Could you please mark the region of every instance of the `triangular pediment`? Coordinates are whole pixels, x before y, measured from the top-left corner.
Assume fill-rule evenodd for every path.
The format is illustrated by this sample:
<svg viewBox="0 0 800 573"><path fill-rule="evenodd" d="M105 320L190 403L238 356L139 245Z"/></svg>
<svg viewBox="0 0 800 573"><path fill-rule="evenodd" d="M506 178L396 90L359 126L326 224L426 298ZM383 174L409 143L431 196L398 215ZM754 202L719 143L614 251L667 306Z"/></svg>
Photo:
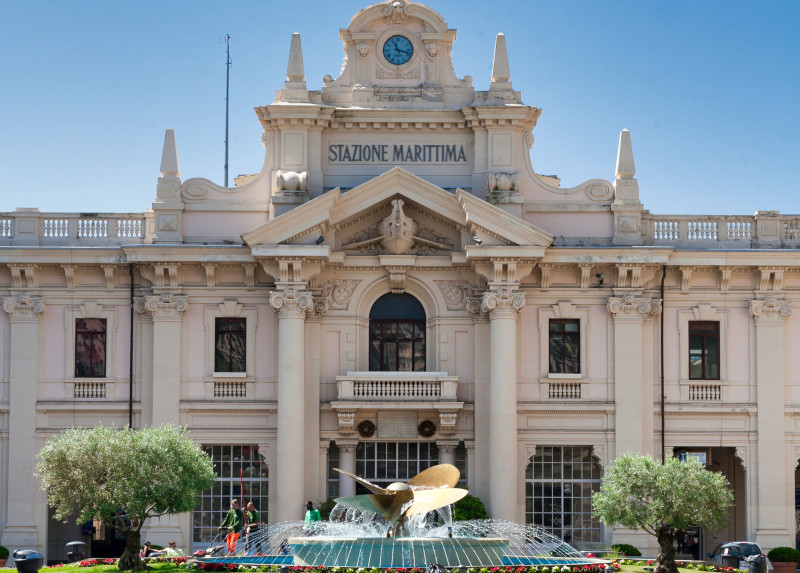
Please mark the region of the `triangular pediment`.
<svg viewBox="0 0 800 573"><path fill-rule="evenodd" d="M553 242L553 236L487 202L461 190L451 193L399 167L396 167L346 192L334 189L242 235L245 244L251 247L279 246L317 248L323 253L339 251L354 255L377 254L443 254L449 251L462 252L466 246L473 246L472 236L477 236L485 247L547 247ZM320 237L325 239L317 246Z"/></svg>

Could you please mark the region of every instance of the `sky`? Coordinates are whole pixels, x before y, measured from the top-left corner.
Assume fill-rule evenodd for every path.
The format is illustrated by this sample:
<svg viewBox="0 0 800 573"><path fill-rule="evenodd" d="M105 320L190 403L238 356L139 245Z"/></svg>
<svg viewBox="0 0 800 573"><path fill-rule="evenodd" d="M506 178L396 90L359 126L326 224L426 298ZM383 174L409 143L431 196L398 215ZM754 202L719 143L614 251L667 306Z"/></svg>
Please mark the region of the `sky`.
<svg viewBox="0 0 800 573"><path fill-rule="evenodd" d="M441 13L458 35L451 54L457 76L473 75L476 91L489 89L495 34L506 34L513 87L522 92L523 103L542 108L531 157L536 173L561 176L563 188L594 178L613 180L619 131L630 129L642 204L656 214L752 214L758 209L800 214L797 186L800 175L800 2L720 0L429 0L426 4ZM154 201L165 128L175 128L182 179L202 176L222 185L224 170L226 46L219 40L229 33L232 64L230 82L230 177L259 172L265 156L253 107L271 103L284 81L292 32L301 34L308 89L321 89L323 75L339 76L343 54L339 32L369 0L259 0L139 0L132 2L104 0L0 0L0 32L6 51L0 85L0 212L34 206L45 212L143 212Z"/></svg>

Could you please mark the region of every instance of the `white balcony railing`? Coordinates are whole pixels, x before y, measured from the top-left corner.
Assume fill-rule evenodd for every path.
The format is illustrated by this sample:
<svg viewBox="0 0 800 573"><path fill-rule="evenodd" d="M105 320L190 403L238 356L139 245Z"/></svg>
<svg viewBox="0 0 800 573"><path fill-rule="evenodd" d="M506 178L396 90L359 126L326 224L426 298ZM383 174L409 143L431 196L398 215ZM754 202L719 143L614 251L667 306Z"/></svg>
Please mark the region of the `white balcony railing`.
<svg viewBox="0 0 800 573"><path fill-rule="evenodd" d="M456 401L457 385L458 377L450 376L443 372L348 372L346 376L337 376L338 401L419 401L432 402L445 401L449 402Z"/></svg>
<svg viewBox="0 0 800 573"><path fill-rule="evenodd" d="M705 244L712 247L716 245L729 245L740 248L749 248L789 246L797 246L800 242L800 215L783 215L778 212L760 212L753 216L679 215L656 215L645 212L642 217L642 225L645 244L670 245Z"/></svg>
<svg viewBox="0 0 800 573"><path fill-rule="evenodd" d="M0 245L39 245L43 246L94 245L98 246L143 243L146 237L146 213L42 213L35 209L19 209L9 213L0 213Z"/></svg>

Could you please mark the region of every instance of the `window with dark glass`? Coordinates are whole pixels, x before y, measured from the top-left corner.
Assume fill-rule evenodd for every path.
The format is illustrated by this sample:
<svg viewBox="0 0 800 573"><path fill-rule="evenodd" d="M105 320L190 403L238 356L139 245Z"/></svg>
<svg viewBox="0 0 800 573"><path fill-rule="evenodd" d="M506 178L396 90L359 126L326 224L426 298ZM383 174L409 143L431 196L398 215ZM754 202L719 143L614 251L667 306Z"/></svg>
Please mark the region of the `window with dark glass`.
<svg viewBox="0 0 800 573"><path fill-rule="evenodd" d="M401 294L390 293L383 296L376 301L370 312L369 333L369 371L426 371L426 337L424 309L417 299L407 293Z"/></svg>
<svg viewBox="0 0 800 573"><path fill-rule="evenodd" d="M580 374L580 321L576 319L550 319L549 324L549 372L556 374Z"/></svg>
<svg viewBox="0 0 800 573"><path fill-rule="evenodd" d="M89 319L76 319L75 332L75 377L97 377L102 378L106 377L106 319L93 318Z"/></svg>
<svg viewBox="0 0 800 573"><path fill-rule="evenodd" d="M215 322L215 372L246 372L246 318L228 318L216 317Z"/></svg>
<svg viewBox="0 0 800 573"><path fill-rule="evenodd" d="M719 321L689 321L689 379L704 379L717 380L721 377L719 367L720 356Z"/></svg>

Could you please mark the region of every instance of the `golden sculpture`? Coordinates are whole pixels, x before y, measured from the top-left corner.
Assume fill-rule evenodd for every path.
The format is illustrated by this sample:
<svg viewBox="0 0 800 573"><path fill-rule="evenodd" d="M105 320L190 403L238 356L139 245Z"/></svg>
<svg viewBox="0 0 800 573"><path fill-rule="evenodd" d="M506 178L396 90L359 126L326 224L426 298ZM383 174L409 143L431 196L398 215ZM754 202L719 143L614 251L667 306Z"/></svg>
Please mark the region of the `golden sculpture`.
<svg viewBox="0 0 800 573"><path fill-rule="evenodd" d="M336 502L349 507L374 512L383 516L390 524L389 534L396 533L407 517L426 513L454 503L468 494L467 490L454 487L460 478L460 472L455 466L448 464L439 464L421 472L406 483L396 481L384 489L348 472L335 468L339 472L352 478L373 493L341 498L336 498Z"/></svg>

